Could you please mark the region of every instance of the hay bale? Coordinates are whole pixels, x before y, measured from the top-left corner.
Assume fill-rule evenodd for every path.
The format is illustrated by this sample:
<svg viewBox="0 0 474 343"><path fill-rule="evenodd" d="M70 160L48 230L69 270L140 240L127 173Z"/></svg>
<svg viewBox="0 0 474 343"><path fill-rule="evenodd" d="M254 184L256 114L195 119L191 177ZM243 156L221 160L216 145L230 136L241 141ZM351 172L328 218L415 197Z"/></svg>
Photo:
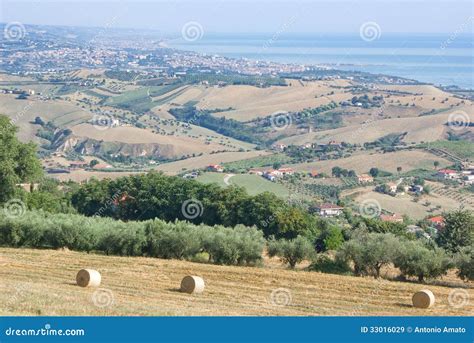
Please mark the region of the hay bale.
<svg viewBox="0 0 474 343"><path fill-rule="evenodd" d="M413 306L417 308L428 308L434 305L435 301L435 297L433 293L429 290L422 290L415 293L412 298Z"/></svg>
<svg viewBox="0 0 474 343"><path fill-rule="evenodd" d="M100 286L101 280L101 276L99 272L95 270L89 269L82 269L77 273L76 278L77 285L83 287L96 287Z"/></svg>
<svg viewBox="0 0 474 343"><path fill-rule="evenodd" d="M201 293L204 291L205 285L204 281L201 277L195 276L187 276L182 279L180 291L188 293L190 294L195 293Z"/></svg>

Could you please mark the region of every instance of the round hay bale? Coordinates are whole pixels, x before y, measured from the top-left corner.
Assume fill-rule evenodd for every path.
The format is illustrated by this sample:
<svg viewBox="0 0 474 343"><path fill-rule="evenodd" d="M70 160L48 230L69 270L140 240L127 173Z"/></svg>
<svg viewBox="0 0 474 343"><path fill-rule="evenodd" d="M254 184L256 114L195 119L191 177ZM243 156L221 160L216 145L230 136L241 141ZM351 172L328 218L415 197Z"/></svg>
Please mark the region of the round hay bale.
<svg viewBox="0 0 474 343"><path fill-rule="evenodd" d="M99 272L95 270L89 269L82 269L77 273L76 278L77 285L83 287L96 287L100 286L101 282L101 276Z"/></svg>
<svg viewBox="0 0 474 343"><path fill-rule="evenodd" d="M412 298L413 306L417 308L428 308L434 305L435 301L435 297L433 293L429 290L422 290L415 293Z"/></svg>
<svg viewBox="0 0 474 343"><path fill-rule="evenodd" d="M205 285L204 281L201 277L195 276L187 276L182 279L180 291L188 293L190 294L195 293L201 293L204 291Z"/></svg>

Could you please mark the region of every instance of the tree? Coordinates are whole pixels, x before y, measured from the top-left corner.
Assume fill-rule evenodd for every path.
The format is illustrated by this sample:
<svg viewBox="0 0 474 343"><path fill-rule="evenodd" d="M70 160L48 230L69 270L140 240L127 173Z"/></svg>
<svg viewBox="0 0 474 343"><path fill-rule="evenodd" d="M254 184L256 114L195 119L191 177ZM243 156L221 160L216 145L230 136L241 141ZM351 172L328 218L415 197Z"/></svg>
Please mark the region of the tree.
<svg viewBox="0 0 474 343"><path fill-rule="evenodd" d="M419 185L424 186L425 182L425 181L422 177L416 176L414 179L413 183L416 185Z"/></svg>
<svg viewBox="0 0 474 343"><path fill-rule="evenodd" d="M41 164L36 155L36 146L32 143L22 143L17 139L16 135L18 128L14 126L6 116L0 115L0 202L8 201L15 193L17 183L33 182L39 180L42 175L42 169Z"/></svg>
<svg viewBox="0 0 474 343"><path fill-rule="evenodd" d="M282 164L279 162L274 162L272 167L274 168L272 169L276 169L274 170L280 169Z"/></svg>
<svg viewBox="0 0 474 343"><path fill-rule="evenodd" d="M34 124L43 126L46 123L40 118L42 117L37 116L36 118L35 116Z"/></svg>
<svg viewBox="0 0 474 343"><path fill-rule="evenodd" d="M434 161L433 164L436 170L438 168L440 164L439 161Z"/></svg>
<svg viewBox="0 0 474 343"><path fill-rule="evenodd" d="M314 249L310 241L305 238L301 236L299 236L292 240L271 240L268 244L268 253L270 257L278 256L283 263L289 264L290 268L294 269L297 263L299 263L306 259L310 259L314 254Z"/></svg>
<svg viewBox="0 0 474 343"><path fill-rule="evenodd" d="M399 166L397 168L397 173L400 174L402 170L402 168L403 167Z"/></svg>
<svg viewBox="0 0 474 343"><path fill-rule="evenodd" d="M379 173L379 169L374 167L372 168L371 168L369 172L372 177L377 177Z"/></svg>
<svg viewBox="0 0 474 343"><path fill-rule="evenodd" d="M441 231L440 229L437 240L438 245L451 252L456 253L463 247L473 246L474 242L474 216L470 210L459 210L443 214L445 226Z"/></svg>
<svg viewBox="0 0 474 343"><path fill-rule="evenodd" d="M342 169L340 167L336 166L332 168L332 176L336 177L340 177L342 172Z"/></svg>
<svg viewBox="0 0 474 343"><path fill-rule="evenodd" d="M474 280L474 247L472 246L461 249L460 253L456 257L456 265L458 269L457 275L462 279L467 281L470 280Z"/></svg>
<svg viewBox="0 0 474 343"><path fill-rule="evenodd" d="M93 167L99 164L99 161L95 159L94 159L90 161L89 165L91 168L95 168Z"/></svg>
<svg viewBox="0 0 474 343"><path fill-rule="evenodd" d="M447 270L453 266L451 259L446 254L442 249L435 247L431 249L425 246L419 241L406 241L402 246L394 262L395 267L399 268L403 276L416 276L419 282L424 282L425 278L435 278L440 276L446 274Z"/></svg>
<svg viewBox="0 0 474 343"><path fill-rule="evenodd" d="M330 250L336 250L344 243L344 239L342 231L339 227L333 226L326 226L322 231L320 235L316 241L316 251L320 252L324 252Z"/></svg>
<svg viewBox="0 0 474 343"><path fill-rule="evenodd" d="M344 243L338 253L337 258L338 258L344 261L352 261L354 265L354 271L356 275L371 275L376 278L380 278L380 272L382 267L392 263L397 255L400 246L400 242L398 238L392 234L370 233L350 240Z"/></svg>

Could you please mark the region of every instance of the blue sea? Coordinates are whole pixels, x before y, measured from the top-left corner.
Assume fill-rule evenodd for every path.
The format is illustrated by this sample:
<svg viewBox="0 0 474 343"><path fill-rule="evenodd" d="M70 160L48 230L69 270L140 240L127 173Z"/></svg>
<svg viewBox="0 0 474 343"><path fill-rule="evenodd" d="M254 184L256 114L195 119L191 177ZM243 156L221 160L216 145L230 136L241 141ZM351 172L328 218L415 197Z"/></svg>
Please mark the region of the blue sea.
<svg viewBox="0 0 474 343"><path fill-rule="evenodd" d="M364 40L359 35L297 34L208 34L204 33L200 39L190 42L183 39L177 39L167 42L169 47L237 58L243 57L258 60L263 60L287 63L329 65L337 69L362 71L399 76L444 86L453 85L468 89L474 89L474 35L468 32L447 34L383 34L371 41Z"/></svg>

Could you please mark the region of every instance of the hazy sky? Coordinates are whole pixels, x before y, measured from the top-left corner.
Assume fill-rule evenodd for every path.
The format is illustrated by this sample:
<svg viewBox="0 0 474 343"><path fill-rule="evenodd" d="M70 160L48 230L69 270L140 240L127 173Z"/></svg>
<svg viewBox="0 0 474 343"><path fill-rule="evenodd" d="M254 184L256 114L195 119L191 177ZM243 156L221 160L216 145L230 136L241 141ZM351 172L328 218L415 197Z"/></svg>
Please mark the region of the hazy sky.
<svg viewBox="0 0 474 343"><path fill-rule="evenodd" d="M76 26L121 27L156 29L165 32L180 32L184 24L190 21L199 22L206 32L274 32L283 29L287 32L317 32L332 33L357 32L364 22L372 21L377 23L383 32L416 32L429 33L440 32L453 33L467 23L467 31L472 33L474 20L473 0L399 0L395 1L383 0L346 0L322 1L299 0L293 1L271 0L193 0L144 0L138 1L122 0L65 0L61 1L39 0L0 0L0 22L18 21L24 24L43 24Z"/></svg>

